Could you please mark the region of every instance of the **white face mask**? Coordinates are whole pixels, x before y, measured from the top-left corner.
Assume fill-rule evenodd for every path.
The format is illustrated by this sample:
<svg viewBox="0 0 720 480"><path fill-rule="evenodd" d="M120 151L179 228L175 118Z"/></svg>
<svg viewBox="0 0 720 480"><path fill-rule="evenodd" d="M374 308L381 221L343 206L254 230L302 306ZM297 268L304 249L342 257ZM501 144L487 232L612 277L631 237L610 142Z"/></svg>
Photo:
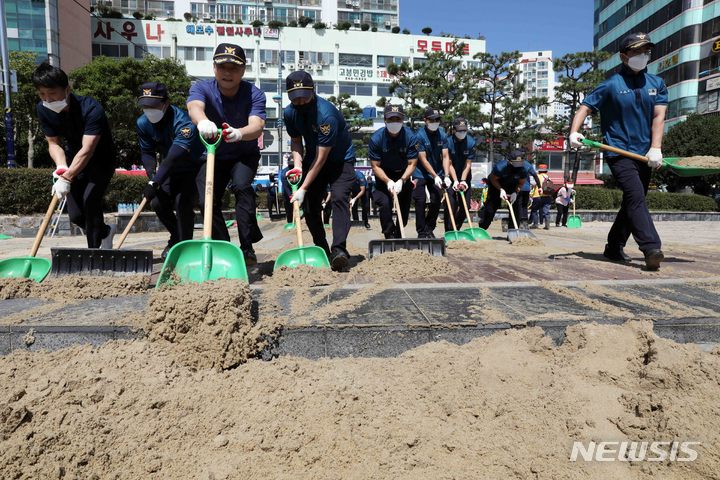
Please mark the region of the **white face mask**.
<svg viewBox="0 0 720 480"><path fill-rule="evenodd" d="M511 165L514 167L518 168L523 166L524 165L524 161L521 159L519 160L510 160Z"/></svg>
<svg viewBox="0 0 720 480"><path fill-rule="evenodd" d="M150 122L154 124L157 123L162 120L162 119L164 115L164 110L152 109L143 109L143 111L146 116Z"/></svg>
<svg viewBox="0 0 720 480"><path fill-rule="evenodd" d="M432 132L433 132L437 131L440 125L440 123L438 122L430 122L432 123L427 123L427 128Z"/></svg>
<svg viewBox="0 0 720 480"><path fill-rule="evenodd" d="M628 59L628 65L633 71L638 72L645 69L650 59L650 56L647 52L642 54L636 55Z"/></svg>
<svg viewBox="0 0 720 480"><path fill-rule="evenodd" d="M458 140L462 140L466 138L467 132L465 131L461 131L459 132L455 132L455 135Z"/></svg>
<svg viewBox="0 0 720 480"><path fill-rule="evenodd" d="M389 122L385 124L387 129L391 134L395 134L399 133L403 126L403 122Z"/></svg>
<svg viewBox="0 0 720 480"><path fill-rule="evenodd" d="M43 101L42 104L44 107L56 113L59 113L68 106L67 99L63 99L57 101L49 102Z"/></svg>
<svg viewBox="0 0 720 480"><path fill-rule="evenodd" d="M574 188L574 184L567 184L567 189L570 190Z"/></svg>

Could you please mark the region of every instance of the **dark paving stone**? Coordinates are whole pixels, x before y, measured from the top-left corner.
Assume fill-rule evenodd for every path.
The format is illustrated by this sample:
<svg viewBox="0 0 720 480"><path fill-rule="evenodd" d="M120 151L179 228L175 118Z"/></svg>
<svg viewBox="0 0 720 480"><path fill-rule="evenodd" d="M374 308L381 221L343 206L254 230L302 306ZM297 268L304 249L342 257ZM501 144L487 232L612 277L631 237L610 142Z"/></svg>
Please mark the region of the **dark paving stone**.
<svg viewBox="0 0 720 480"><path fill-rule="evenodd" d="M479 337L489 336L501 330L505 329L505 327L499 328L484 328L461 327L457 328L432 329L430 337L432 341L445 341L459 345L465 344Z"/></svg>
<svg viewBox="0 0 720 480"><path fill-rule="evenodd" d="M557 294L550 290L540 287L494 287L490 289L492 297L498 302L497 309L506 311L509 316L513 316L519 320L530 319L537 316L548 315L553 315L553 318L559 318L564 314L575 316L581 316L589 318L595 318L601 314L563 296Z"/></svg>
<svg viewBox="0 0 720 480"><path fill-rule="evenodd" d="M297 356L312 359L317 359L327 357L325 331L321 329L285 329L281 335L277 346L272 352L273 355L284 356Z"/></svg>
<svg viewBox="0 0 720 480"><path fill-rule="evenodd" d="M635 303L631 301L614 297L610 297L578 289L584 293L588 298L632 312L639 316L644 317L663 318L667 316L667 312L664 310L653 308L645 304ZM643 292L643 290L635 287L624 285L615 285L604 287L609 289L614 290L620 293L645 299L647 297Z"/></svg>
<svg viewBox="0 0 720 480"><path fill-rule="evenodd" d="M50 301L46 300L30 298L19 298L13 299L0 300L0 318L14 314L43 305L50 303Z"/></svg>
<svg viewBox="0 0 720 480"><path fill-rule="evenodd" d="M424 329L409 329L395 328L379 329L354 329L326 330L327 348L326 352L328 357L395 357L408 350L427 343L431 339L429 331Z"/></svg>
<svg viewBox="0 0 720 480"><path fill-rule="evenodd" d="M23 325L31 325L36 323L61 325L71 323L75 325L105 325L114 320L120 320L128 314L142 311L147 305L149 294L140 296L130 296L83 301L48 313L34 316Z"/></svg>
<svg viewBox="0 0 720 480"><path fill-rule="evenodd" d="M681 343L720 343L720 323L717 318L697 318L691 319L685 318L683 319L671 319L654 322L654 330L657 335Z"/></svg>
<svg viewBox="0 0 720 480"><path fill-rule="evenodd" d="M471 309L472 306L476 306L480 291L476 288L457 288L440 290L429 288L431 289L406 289L407 293L430 323L477 324L483 314L476 313L477 309Z"/></svg>
<svg viewBox="0 0 720 480"><path fill-rule="evenodd" d="M353 310L349 311L340 317L332 320L332 324L341 325L351 324L364 325L424 325L428 324L422 313L403 289L388 289L380 292L355 306ZM344 289L332 292L329 296L330 303L349 298L358 293L358 290ZM316 319L323 322L323 319Z"/></svg>
<svg viewBox="0 0 720 480"><path fill-rule="evenodd" d="M712 312L720 312L720 298L716 295L696 286L685 284L669 284L665 285L653 285L647 289L655 296L666 298L678 303L706 309Z"/></svg>
<svg viewBox="0 0 720 480"><path fill-rule="evenodd" d="M99 346L116 339L120 334L130 335L129 329L121 327L26 327L14 327L10 337L10 350L21 349L27 349L32 351L45 350L52 351L72 346L89 344L95 346ZM33 345L27 346L24 341L25 334L32 328L35 339Z"/></svg>
<svg viewBox="0 0 720 480"><path fill-rule="evenodd" d="M0 356L8 354L11 350L11 333L0 332Z"/></svg>

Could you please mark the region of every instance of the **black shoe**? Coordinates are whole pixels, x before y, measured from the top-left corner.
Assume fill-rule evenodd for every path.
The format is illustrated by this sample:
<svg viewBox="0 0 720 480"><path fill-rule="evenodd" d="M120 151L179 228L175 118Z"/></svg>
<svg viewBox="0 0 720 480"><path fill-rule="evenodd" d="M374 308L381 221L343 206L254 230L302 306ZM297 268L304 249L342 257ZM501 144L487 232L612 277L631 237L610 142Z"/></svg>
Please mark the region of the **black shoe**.
<svg viewBox="0 0 720 480"><path fill-rule="evenodd" d="M537 223L534 223L529 226L530 229L538 229L539 227Z"/></svg>
<svg viewBox="0 0 720 480"><path fill-rule="evenodd" d="M243 250L243 254L246 266L250 266L258 264L257 263L257 257L253 249L246 249L248 250Z"/></svg>
<svg viewBox="0 0 720 480"><path fill-rule="evenodd" d="M341 250L337 248L332 254L330 259L331 265L331 269L334 271L343 271L347 267L349 259L348 254Z"/></svg>
<svg viewBox="0 0 720 480"><path fill-rule="evenodd" d="M647 269L651 271L655 271L659 269L660 263L664 260L664 256L663 252L659 249L651 249L644 252L645 260Z"/></svg>
<svg viewBox="0 0 720 480"><path fill-rule="evenodd" d="M164 249L161 254L161 260L165 261L168 253L172 246L171 244L168 244Z"/></svg>
<svg viewBox="0 0 720 480"><path fill-rule="evenodd" d="M622 248L616 249L617 248L612 248L608 245L606 245L603 255L606 258L610 260L615 261L626 263L631 263L632 259L629 255L625 254Z"/></svg>
<svg viewBox="0 0 720 480"><path fill-rule="evenodd" d="M370 224L369 223L365 223L365 225L364 225L367 230L370 230L371 228Z"/></svg>

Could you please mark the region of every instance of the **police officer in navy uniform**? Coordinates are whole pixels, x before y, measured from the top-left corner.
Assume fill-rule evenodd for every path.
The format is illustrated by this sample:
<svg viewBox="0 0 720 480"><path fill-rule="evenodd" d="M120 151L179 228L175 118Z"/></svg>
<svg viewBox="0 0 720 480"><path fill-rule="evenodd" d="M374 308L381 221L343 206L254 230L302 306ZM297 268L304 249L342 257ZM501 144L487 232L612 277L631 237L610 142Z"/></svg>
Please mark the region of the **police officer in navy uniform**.
<svg viewBox="0 0 720 480"><path fill-rule="evenodd" d="M143 194L170 235L168 243L161 255L164 260L169 249L178 242L192 239L194 226L194 206L197 195L196 179L202 160L204 148L199 139L196 128L185 111L170 104L166 85L156 82L149 82L141 85L138 102L144 113L136 120L136 128L141 154L141 160L150 181L144 190ZM156 158L158 152L162 157L162 161L158 169Z"/></svg>
<svg viewBox="0 0 720 480"><path fill-rule="evenodd" d="M285 167L280 170L279 175L279 182L280 192L283 197L283 204L286 216L286 221L288 224L293 222L293 211L290 200L291 196L291 188L287 178L287 172L294 169L294 163L292 159L290 159Z"/></svg>
<svg viewBox="0 0 720 480"><path fill-rule="evenodd" d="M600 111L601 117L601 128L605 143L647 157L649 162L638 161L609 152L605 153L606 162L623 192L622 206L608 235L604 256L613 261L630 262L631 258L623 250L631 233L643 254L648 270L657 270L664 257L661 247L661 241L653 223L645 198L653 169L659 168L662 164L662 145L664 122L668 101L667 87L661 77L648 73L646 66L650 58L651 49L654 45L646 33L632 33L623 38L620 47L621 70L602 83L584 99L573 120L569 139L572 147L581 148L583 136L578 132L587 116L592 112Z"/></svg>
<svg viewBox="0 0 720 480"><path fill-rule="evenodd" d="M378 207L382 232L386 239L401 238L399 226L394 223L392 213L394 204L393 195L397 195L404 226L408 221L412 192L412 184L410 180L417 166L418 148L418 141L412 130L404 124L405 115L402 105L393 105L387 104L384 113L385 126L377 130L370 138L368 154L376 181L373 196L373 200Z"/></svg>
<svg viewBox="0 0 720 480"><path fill-rule="evenodd" d="M450 166L449 170L450 176L453 181L452 190L449 196L458 229L464 223L466 216L460 195L464 195L467 205L471 205L471 196L470 181L472 177L471 165L475 158L475 139L468 135L467 121L462 117L455 117L452 127L453 132L448 141L448 148L450 160ZM445 225L446 231L452 229L449 220L449 215L446 214Z"/></svg>
<svg viewBox="0 0 720 480"><path fill-rule="evenodd" d="M495 164L488 178L488 189L487 198L483 207L483 213L479 225L482 228L487 230L493 221L496 211L501 207L501 203L506 200L512 203L516 219L520 217L520 210L524 207L527 216L527 202L522 206L519 196L530 174L530 164L524 158L524 152L517 150L510 152L508 159L501 160Z"/></svg>
<svg viewBox="0 0 720 480"><path fill-rule="evenodd" d="M246 58L244 50L237 45L222 42L216 49L213 57L214 79L198 81L191 86L187 102L189 116L197 126L200 135L213 142L218 136L218 128L222 127L223 142L218 145L216 152L212 239L229 241L230 237L221 210L222 198L226 187L229 183L236 199L235 210L240 243L247 265L254 265L257 260L252 244L262 239L256 217L256 199L252 183L256 174L260 158L260 153L257 139L262 135L265 123L265 94L252 83L244 80ZM198 176L198 192L204 192L205 169L204 164ZM203 209L204 195L200 195L201 209Z"/></svg>
<svg viewBox="0 0 720 480"><path fill-rule="evenodd" d="M37 105L38 120L48 142L49 154L57 167L53 174L55 181L51 192L60 199L67 198L67 210L72 223L84 229L88 248L112 249L112 242L116 224L108 225L104 223L103 198L116 167L116 151L107 117L100 103L94 98L72 94L68 78L64 71L45 62L39 65L32 74L32 81L41 101Z"/></svg>
<svg viewBox="0 0 720 480"><path fill-rule="evenodd" d="M449 176L445 177L444 166L449 164L448 140L445 132L440 126L440 120L441 116L438 110L429 107L424 113L425 125L415 133L419 144L418 153L418 164L413 176L416 181L413 197L415 201L416 215L416 229L419 238L434 238L434 231L439 213L444 188L451 188L452 182Z"/></svg>
<svg viewBox="0 0 720 480"><path fill-rule="evenodd" d="M291 104L284 109L284 122L291 139L291 149L296 168L288 172L289 177L303 172L303 182L292 198L293 202L305 202L304 215L315 245L324 249L329 255L332 269L338 271L346 269L349 258L346 243L351 224L350 220L349 197L355 178L355 152L345 119L335 106L315 94L313 78L306 71L296 71L287 76L286 88ZM329 184L331 192L333 245L328 245L322 219L322 202Z"/></svg>
<svg viewBox="0 0 720 480"><path fill-rule="evenodd" d="M355 180L351 192L352 198L350 202L352 211L352 219L357 222L358 218L358 205L360 205L363 223L366 229L370 229L371 227L368 221L369 209L369 191L367 181L364 173L360 171L355 171Z"/></svg>

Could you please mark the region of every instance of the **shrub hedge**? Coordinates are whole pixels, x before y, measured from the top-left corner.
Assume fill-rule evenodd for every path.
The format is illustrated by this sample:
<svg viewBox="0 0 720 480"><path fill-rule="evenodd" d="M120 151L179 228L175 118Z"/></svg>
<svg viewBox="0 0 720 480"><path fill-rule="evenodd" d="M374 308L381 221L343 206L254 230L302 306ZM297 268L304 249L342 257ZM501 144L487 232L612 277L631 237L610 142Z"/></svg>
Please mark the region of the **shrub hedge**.
<svg viewBox="0 0 720 480"><path fill-rule="evenodd" d="M10 169L0 168L0 214L23 214L44 213L49 203L52 183L52 169L28 169L24 168ZM671 210L704 212L717 211L717 205L712 198L700 195L656 192L649 192L647 199L650 210ZM105 212L116 211L118 203L140 202L141 194L147 180L144 176L114 175L105 197ZM581 209L598 210L619 210L622 198L622 191L598 187L586 187L578 186L577 207ZM266 193L260 192L257 199L258 207L266 208ZM223 201L224 209L232 206L232 196L226 190ZM482 191L478 189L473 189L473 199L478 200Z"/></svg>

